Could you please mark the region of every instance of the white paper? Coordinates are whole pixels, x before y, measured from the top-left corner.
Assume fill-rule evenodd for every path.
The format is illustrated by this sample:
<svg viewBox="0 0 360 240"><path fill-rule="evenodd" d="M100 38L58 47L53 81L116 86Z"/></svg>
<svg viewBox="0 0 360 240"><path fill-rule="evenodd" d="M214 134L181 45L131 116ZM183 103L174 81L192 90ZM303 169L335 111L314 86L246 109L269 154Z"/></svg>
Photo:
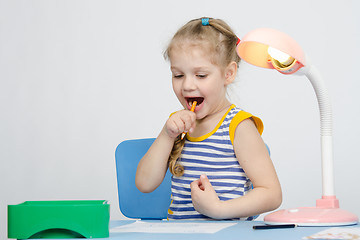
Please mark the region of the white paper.
<svg viewBox="0 0 360 240"><path fill-rule="evenodd" d="M338 239L342 240L343 239L360 240L360 227L339 227L337 228L331 228L317 233L307 237L302 238L304 239Z"/></svg>
<svg viewBox="0 0 360 240"><path fill-rule="evenodd" d="M217 222L211 223L213 222L185 222L167 221L155 222L137 221L130 224L120 226L110 229L110 232L131 232L154 233L215 233L223 229L237 224L236 222L227 222L221 223Z"/></svg>

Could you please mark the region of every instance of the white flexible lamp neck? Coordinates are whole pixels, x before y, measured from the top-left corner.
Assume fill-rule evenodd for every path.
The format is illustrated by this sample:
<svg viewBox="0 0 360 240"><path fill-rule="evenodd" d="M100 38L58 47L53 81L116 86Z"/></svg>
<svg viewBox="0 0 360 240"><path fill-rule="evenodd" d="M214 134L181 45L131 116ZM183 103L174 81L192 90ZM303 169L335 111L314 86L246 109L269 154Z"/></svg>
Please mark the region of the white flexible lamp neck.
<svg viewBox="0 0 360 240"><path fill-rule="evenodd" d="M310 81L314 89L317 98L320 114L321 141L321 148L322 170L322 192L323 196L335 196L334 185L333 153L332 128L332 109L329 95L327 89L320 73L315 67L314 65L307 65L304 74Z"/></svg>

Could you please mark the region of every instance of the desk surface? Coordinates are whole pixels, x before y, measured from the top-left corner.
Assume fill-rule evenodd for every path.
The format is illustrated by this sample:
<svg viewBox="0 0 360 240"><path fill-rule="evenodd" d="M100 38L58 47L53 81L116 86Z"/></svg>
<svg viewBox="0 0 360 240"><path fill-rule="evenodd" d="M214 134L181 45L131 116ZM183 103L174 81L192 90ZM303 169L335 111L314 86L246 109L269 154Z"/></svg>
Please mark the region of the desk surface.
<svg viewBox="0 0 360 240"><path fill-rule="evenodd" d="M302 238L327 229L331 227L300 227L289 229L281 229L259 230L253 230L253 225L258 225L263 224L263 222L255 221L238 221L236 225L224 229L212 234L206 233L186 234L150 233L121 233L111 232L111 228L136 222L131 220L120 220L118 221L111 221L110 226L110 238L106 238L112 240L128 239L134 240L138 239L157 240L167 239L174 240L178 239L185 240L200 240L204 239L208 240L211 239L230 240L234 239L239 240L243 239L248 240L301 240ZM351 227L358 226L360 225L354 225Z"/></svg>
<svg viewBox="0 0 360 240"><path fill-rule="evenodd" d="M202 239L211 240L302 240L302 238L330 228L332 227L299 227L288 229L253 230L253 225L261 225L264 223L260 221L231 221L237 224L229 227L228 227L215 233L198 233L194 234L182 233L183 234L175 233L171 234L167 233L147 233L121 232L112 232L111 229L124 225L130 224L136 222L133 220L119 220L110 222L110 238L93 238L99 240L145 240L197 240L204 240ZM350 227L359 227L360 224L349 226ZM80 238L74 238L74 240L78 240ZM154 222L161 222L159 221L151 221Z"/></svg>

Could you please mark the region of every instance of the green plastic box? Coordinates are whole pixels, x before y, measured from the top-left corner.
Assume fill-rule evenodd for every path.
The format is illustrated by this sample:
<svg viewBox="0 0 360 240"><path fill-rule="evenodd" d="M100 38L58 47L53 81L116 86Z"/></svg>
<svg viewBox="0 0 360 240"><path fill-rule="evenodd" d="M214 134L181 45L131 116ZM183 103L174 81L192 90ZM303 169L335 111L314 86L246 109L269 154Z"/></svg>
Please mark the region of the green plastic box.
<svg viewBox="0 0 360 240"><path fill-rule="evenodd" d="M105 238L109 237L110 206L106 200L65 200L63 201L29 201L16 205L8 205L8 238L26 239L33 238Z"/></svg>

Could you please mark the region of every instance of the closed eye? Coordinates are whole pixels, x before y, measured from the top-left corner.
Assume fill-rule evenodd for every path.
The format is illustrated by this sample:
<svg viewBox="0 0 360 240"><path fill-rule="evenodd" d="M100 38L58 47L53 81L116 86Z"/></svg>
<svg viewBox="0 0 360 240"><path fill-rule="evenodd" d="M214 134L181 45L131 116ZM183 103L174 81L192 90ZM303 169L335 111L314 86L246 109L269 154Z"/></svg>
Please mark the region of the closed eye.
<svg viewBox="0 0 360 240"><path fill-rule="evenodd" d="M198 78L206 78L208 76L205 74L200 74L196 75Z"/></svg>
<svg viewBox="0 0 360 240"><path fill-rule="evenodd" d="M181 78L185 75L179 74L175 75L172 76L175 78Z"/></svg>

